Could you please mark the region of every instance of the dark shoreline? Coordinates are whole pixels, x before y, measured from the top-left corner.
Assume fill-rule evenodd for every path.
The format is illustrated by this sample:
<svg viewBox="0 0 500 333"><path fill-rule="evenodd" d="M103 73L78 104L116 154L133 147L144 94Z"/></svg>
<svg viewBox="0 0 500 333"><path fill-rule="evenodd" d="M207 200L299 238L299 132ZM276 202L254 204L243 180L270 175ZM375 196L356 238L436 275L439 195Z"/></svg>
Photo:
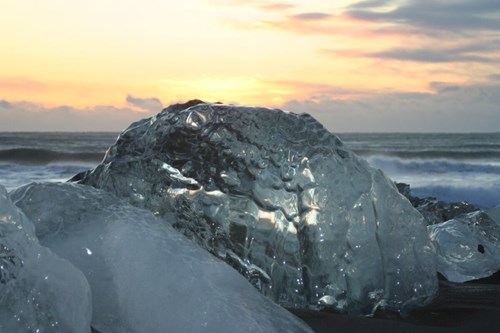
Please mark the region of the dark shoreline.
<svg viewBox="0 0 500 333"><path fill-rule="evenodd" d="M383 333L410 332L419 333L434 332L438 333L443 332L472 333L481 332L485 333L492 332L498 332L498 326L500 315L500 271L489 277L460 284L451 284L444 281L444 277L439 277L443 281L440 285L441 295L446 288L453 287L477 288L479 292L475 294L471 293L467 294L457 301L446 296L442 297L438 296L432 304L425 308L413 311L404 319L397 314L380 311L376 313L374 317L355 317L328 311L320 311L287 309L292 313L303 320L317 333L350 333L363 332Z"/></svg>
<svg viewBox="0 0 500 333"><path fill-rule="evenodd" d="M303 320L317 333L363 333L367 332L376 333L391 333L408 332L421 333L434 332L438 333L451 332L457 333L498 332L498 319L500 315L500 309L495 310L489 309L454 309L452 310L443 310L438 312L426 313L426 319L420 322L414 318L408 319L396 319L361 317L352 317L345 315L319 312L319 313L303 311L303 310L291 312Z"/></svg>

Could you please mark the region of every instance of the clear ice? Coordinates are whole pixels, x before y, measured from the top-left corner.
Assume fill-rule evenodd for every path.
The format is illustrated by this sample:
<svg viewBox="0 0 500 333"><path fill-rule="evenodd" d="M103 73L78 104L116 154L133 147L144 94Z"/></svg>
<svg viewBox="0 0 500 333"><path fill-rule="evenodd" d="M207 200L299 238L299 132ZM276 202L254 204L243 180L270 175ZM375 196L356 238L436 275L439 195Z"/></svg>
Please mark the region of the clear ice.
<svg viewBox="0 0 500 333"><path fill-rule="evenodd" d="M428 227L430 236L436 247L438 259L438 271L446 277L450 282L462 282L487 277L500 270L500 222L493 220L498 218L499 207L488 212L478 211L463 215L439 224L432 225Z"/></svg>
<svg viewBox="0 0 500 333"><path fill-rule="evenodd" d="M35 222L37 236L41 243L62 257L70 261L84 273L90 284L93 300L92 326L103 333L170 332L313 332L310 328L300 320L262 295L241 276L229 266L186 238L164 221L156 217L150 212L130 205L111 194L92 187L67 183L61 184L47 184L30 184L11 193L12 200Z"/></svg>
<svg viewBox="0 0 500 333"><path fill-rule="evenodd" d="M294 308L316 308L329 307L352 314L372 314L378 306L400 312L429 303L437 291L435 252L428 236L423 218L380 171L372 169L309 115L288 113L281 110L206 103L192 101L171 106L152 118L141 120L129 126L108 151L102 163L93 170L77 176L73 180L112 192L136 206L148 209L172 224L179 231L234 267L264 294L281 305Z"/></svg>
<svg viewBox="0 0 500 333"><path fill-rule="evenodd" d="M45 333L90 333L91 301L90 288L83 274L68 262L56 256L47 248L40 245L35 235L33 223L11 202L4 187L0 186L0 332L33 333L31 332Z"/></svg>

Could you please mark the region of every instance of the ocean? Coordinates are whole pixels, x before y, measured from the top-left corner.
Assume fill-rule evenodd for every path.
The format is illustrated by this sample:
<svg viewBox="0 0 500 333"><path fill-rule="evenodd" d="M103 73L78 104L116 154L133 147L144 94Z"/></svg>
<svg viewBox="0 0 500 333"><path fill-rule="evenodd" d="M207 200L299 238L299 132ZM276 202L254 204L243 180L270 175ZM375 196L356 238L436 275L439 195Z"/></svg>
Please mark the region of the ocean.
<svg viewBox="0 0 500 333"><path fill-rule="evenodd" d="M500 204L500 133L410 133L337 133L341 140L357 154L368 161L374 167L382 170L394 181L410 184L414 196L425 197L430 196L446 202L467 201L484 209L493 207ZM44 182L65 181L80 172L93 167L99 163L108 147L114 143L118 133L100 132L76 133L6 132L0 134L0 183L9 190L31 182Z"/></svg>
<svg viewBox="0 0 500 333"><path fill-rule="evenodd" d="M55 182L66 181L77 173L94 167L101 161L107 148L115 142L118 133L76 132L5 132L0 134L0 183L9 191L27 183L36 182Z"/></svg>
<svg viewBox="0 0 500 333"><path fill-rule="evenodd" d="M339 134L340 138L360 156L367 160L373 167L383 170L389 177L395 181L409 184L412 190L411 195L419 197L435 197L445 202L455 202L466 201L484 209L500 205L500 132L498 133L370 133L353 133Z"/></svg>

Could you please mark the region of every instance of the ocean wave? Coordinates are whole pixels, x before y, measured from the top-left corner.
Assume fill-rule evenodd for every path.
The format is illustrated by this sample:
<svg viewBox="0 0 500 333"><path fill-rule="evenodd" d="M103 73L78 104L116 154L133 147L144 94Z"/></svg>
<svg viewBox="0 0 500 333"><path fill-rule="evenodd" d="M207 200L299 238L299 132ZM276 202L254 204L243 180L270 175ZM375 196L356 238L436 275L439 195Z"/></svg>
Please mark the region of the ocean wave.
<svg viewBox="0 0 500 333"><path fill-rule="evenodd" d="M452 202L467 201L481 208L490 208L500 204L500 160L457 160L440 158L436 159L421 159L417 158L405 159L399 157L381 156L369 156L367 160L371 166L382 170L391 178L396 181L410 184L412 195L419 197L435 197L444 202Z"/></svg>
<svg viewBox="0 0 500 333"><path fill-rule="evenodd" d="M498 174L500 177L500 162L486 161L481 162L476 160L468 161L459 161L446 159L442 158L438 159L404 159L396 157L380 156L372 156L367 158L368 161L373 167L381 169L388 173L405 174L409 173L413 174L436 173L460 173L493 174Z"/></svg>
<svg viewBox="0 0 500 333"><path fill-rule="evenodd" d="M101 161L105 153L85 152L80 152L76 153L55 151L46 149L28 148L14 148L12 149L0 150L0 162L7 162L25 165L45 165L50 163L63 162L72 162L97 163Z"/></svg>
<svg viewBox="0 0 500 333"><path fill-rule="evenodd" d="M355 154L367 159L373 157L379 157L383 156L388 158L413 159L438 159L461 160L500 159L500 151L497 149L468 150L438 150L434 149L430 150L409 150L363 149L354 149Z"/></svg>
<svg viewBox="0 0 500 333"><path fill-rule="evenodd" d="M98 163L92 163L92 164L85 162L81 163L77 162L75 163L69 162L49 164L41 166L39 165L32 165L9 163L1 163L0 164L0 183L9 191L28 183L35 182L65 182L76 174L84 171L96 165Z"/></svg>

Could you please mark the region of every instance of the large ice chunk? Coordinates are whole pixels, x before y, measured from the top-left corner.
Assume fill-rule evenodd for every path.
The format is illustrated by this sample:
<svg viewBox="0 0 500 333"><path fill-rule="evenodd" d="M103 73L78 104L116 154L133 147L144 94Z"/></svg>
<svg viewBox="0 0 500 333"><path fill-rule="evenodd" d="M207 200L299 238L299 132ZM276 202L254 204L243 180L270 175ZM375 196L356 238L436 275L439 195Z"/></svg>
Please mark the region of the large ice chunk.
<svg viewBox="0 0 500 333"><path fill-rule="evenodd" d="M438 258L438 271L446 277L449 281L456 282L462 282L487 277L500 270L500 226L494 219L496 210L491 210L490 214L494 217L493 218L487 213L478 211L457 217L443 223L432 225L428 227L431 238L436 245Z"/></svg>
<svg viewBox="0 0 500 333"><path fill-rule="evenodd" d="M93 310L92 325L102 333L153 332L312 332L307 325L257 292L246 280L226 264L192 242L148 211L133 207L108 193L88 186L69 184L32 184L17 190L11 194L13 199L36 223L36 232L41 242L82 270L90 283L93 296Z"/></svg>
<svg viewBox="0 0 500 333"><path fill-rule="evenodd" d="M74 180L110 191L136 205L175 222L173 226L236 268L263 293L281 304L291 307L331 307L354 314L371 314L379 305L394 310L404 310L429 301L437 289L435 254L428 237L422 216L400 195L391 181L356 156L309 115L289 113L274 109L214 104L192 101L185 104L172 105L154 117L134 123L120 135L116 143L109 149L103 162L92 171L76 176Z"/></svg>
<svg viewBox="0 0 500 333"><path fill-rule="evenodd" d="M14 332L18 333L31 332L46 332L77 333L90 332L91 299L89 286L83 274L68 262L57 257L48 249L40 245L35 235L33 224L19 210L10 200L4 187L0 185L0 332Z"/></svg>

